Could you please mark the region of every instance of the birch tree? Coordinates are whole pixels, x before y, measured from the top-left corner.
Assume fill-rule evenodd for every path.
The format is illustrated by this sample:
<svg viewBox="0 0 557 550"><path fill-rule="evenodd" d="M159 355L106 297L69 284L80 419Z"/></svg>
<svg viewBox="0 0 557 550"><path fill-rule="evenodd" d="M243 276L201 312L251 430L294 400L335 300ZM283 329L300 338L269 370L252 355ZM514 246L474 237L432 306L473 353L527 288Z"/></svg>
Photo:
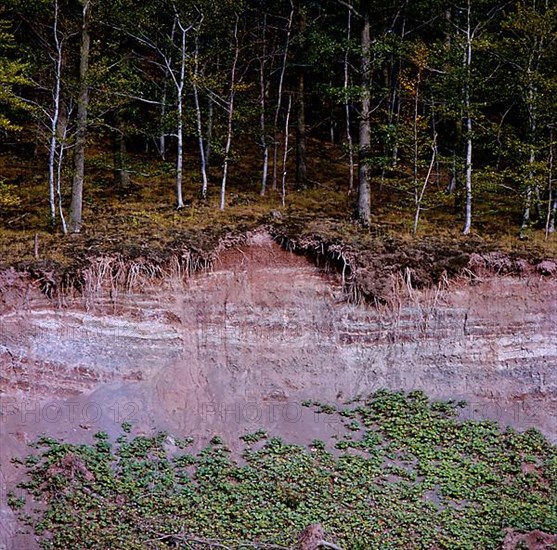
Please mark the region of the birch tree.
<svg viewBox="0 0 557 550"><path fill-rule="evenodd" d="M233 125L236 94L238 62L240 53L239 32L239 15L235 11L234 16L233 47L233 58L230 70L230 90L228 98L226 102L227 122L227 129L225 146L224 151L223 171L221 185L220 209L224 210L226 202L226 189L233 133Z"/></svg>
<svg viewBox="0 0 557 550"><path fill-rule="evenodd" d="M63 234L68 231L64 213L62 191L62 171L64 158L71 138L69 126L72 108L71 92L64 84L65 62L68 57L68 42L77 34L73 21L63 14L59 0L40 1L17 5L14 13L25 31L32 37L29 41L35 46L29 53L28 62L22 68L18 84L27 90L27 94L17 96L17 105L26 105L38 128L38 139L42 141L47 151L48 199L51 228L56 228L58 216Z"/></svg>
<svg viewBox="0 0 557 550"><path fill-rule="evenodd" d="M474 87L475 82L473 65L475 48L478 42L483 39L493 21L501 12L504 4L482 1L467 0L463 3L455 5L455 15L450 21L456 31L455 43L461 50L462 121L464 129L465 149L464 161L465 177L465 201L463 235L469 235L472 226L473 194L473 155L474 133L474 108L472 100L472 96L476 91Z"/></svg>
<svg viewBox="0 0 557 550"><path fill-rule="evenodd" d="M154 55L148 62L159 70L160 75L169 79L174 88L175 102L175 131L174 135L177 144L175 170L175 186L176 208L181 210L184 206L183 189L184 124L185 110L185 96L188 80L186 66L188 62L188 39L190 32L198 23L199 17L194 18L186 6L164 3L168 12L154 15L149 13L136 28L128 27L121 29Z"/></svg>

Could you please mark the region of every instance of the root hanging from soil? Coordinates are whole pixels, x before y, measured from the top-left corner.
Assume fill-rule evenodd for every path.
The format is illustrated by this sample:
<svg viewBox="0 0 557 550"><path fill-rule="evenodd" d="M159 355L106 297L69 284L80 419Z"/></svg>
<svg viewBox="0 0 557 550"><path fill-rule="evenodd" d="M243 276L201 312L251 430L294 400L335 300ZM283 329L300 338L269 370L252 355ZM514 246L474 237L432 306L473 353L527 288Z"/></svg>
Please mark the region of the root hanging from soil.
<svg viewBox="0 0 557 550"><path fill-rule="evenodd" d="M347 243L333 233L294 229L278 223L268 223L251 230L228 232L220 230L211 235L183 235L165 249L135 246L113 251L81 253L72 266L63 266L52 261L37 261L17 266L17 270L28 275L39 287L42 294L63 304L66 296L82 297L87 300L120 292L140 292L151 286L173 282L184 282L194 274L212 271L224 251L235 248L239 250L257 236L268 235L285 250L308 258L321 271L338 278L346 301L356 304L367 304L378 308L384 305L394 312L401 299L417 301L416 291L432 291L434 301L452 280L461 279L473 284L486 275L557 278L557 262L552 260L514 257L497 252L469 252L465 245L456 243L449 244L433 239L410 243L388 237L378 238L368 236L360 241L356 238ZM428 313L424 312L424 324L427 328Z"/></svg>

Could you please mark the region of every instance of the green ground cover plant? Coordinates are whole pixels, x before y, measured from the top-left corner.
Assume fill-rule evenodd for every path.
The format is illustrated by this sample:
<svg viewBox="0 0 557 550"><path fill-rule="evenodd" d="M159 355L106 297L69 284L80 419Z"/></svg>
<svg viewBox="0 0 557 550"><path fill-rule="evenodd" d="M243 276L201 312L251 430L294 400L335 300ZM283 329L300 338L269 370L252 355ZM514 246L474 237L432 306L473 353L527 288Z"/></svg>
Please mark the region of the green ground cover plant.
<svg viewBox="0 0 557 550"><path fill-rule="evenodd" d="M214 437L207 446L196 452L192 438L177 439L166 433L134 435L134 428L126 423L119 438L112 442L106 433L97 433L93 444L70 444L44 437L33 444L33 453L20 464L27 470L27 479L9 499L13 508L38 537L44 549L89 548L102 549L185 548L292 548L301 530L313 523L321 523L329 539L343 548L358 549L433 548L468 549L500 547L506 529L557 531L557 448L533 428L522 433L509 429L503 430L493 421L463 420L458 416L463 403L430 401L422 392L401 393L381 390L366 398L352 403L342 410L309 402L304 405L335 416L344 423L346 433L328 441L313 441L308 446L292 445L261 430L245 435L242 456L234 456L220 437Z"/></svg>

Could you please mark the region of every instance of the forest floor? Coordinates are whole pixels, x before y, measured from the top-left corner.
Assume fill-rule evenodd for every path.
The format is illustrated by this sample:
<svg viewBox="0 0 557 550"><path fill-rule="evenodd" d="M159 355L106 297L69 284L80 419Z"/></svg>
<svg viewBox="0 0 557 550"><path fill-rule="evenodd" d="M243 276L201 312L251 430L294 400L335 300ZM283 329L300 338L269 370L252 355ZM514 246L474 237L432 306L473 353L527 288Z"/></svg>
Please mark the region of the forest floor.
<svg viewBox="0 0 557 550"><path fill-rule="evenodd" d="M400 178L376 178L372 185L372 226L367 230L353 221L355 194L349 193L347 163L342 150L335 146L312 140L308 153L311 160L309 174L310 188L296 191L292 182L294 167L289 171L285 208L281 203L280 189L271 189L263 198L259 193L259 159L248 155L245 162L238 161L231 166L226 208L222 212L218 206L220 195L220 167L211 168L209 194L205 201L199 199L200 178L194 157L185 159L184 195L189 205L180 211L174 207L173 161L158 161L144 155L130 156L131 186L127 189L119 189L114 181L111 153L92 147L88 158L84 200L84 225L81 234L65 236L50 227L45 159L34 159L4 151L0 156L0 265L29 264L37 260L53 262L62 267L78 263L86 257L116 252L134 257L142 252L155 256L184 246L206 252L213 250L223 235L243 232L262 225L272 225L292 237L319 235L325 240L341 242L362 250L376 247L377 243L390 240L407 249L431 242L467 252L497 250L516 256L531 258L557 257L557 234L546 236L543 229L531 229L525 239L519 239L520 199L488 181L479 181L474 204L473 234L467 237L461 236L462 218L456 207L463 197L444 194L445 182L432 182L426 208L422 214L417 234L413 235L414 204L408 181ZM63 192L66 205L69 201L69 183Z"/></svg>

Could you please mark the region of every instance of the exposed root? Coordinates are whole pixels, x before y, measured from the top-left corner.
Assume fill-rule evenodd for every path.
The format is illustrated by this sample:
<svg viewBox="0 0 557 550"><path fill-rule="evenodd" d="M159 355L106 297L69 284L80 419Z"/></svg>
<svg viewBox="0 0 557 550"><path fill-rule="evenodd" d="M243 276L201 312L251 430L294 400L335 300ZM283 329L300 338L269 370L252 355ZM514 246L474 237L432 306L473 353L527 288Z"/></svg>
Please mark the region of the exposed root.
<svg viewBox="0 0 557 550"><path fill-rule="evenodd" d="M111 296L118 291L139 292L154 284L182 282L195 273L211 271L223 251L233 248L239 249L258 234L268 233L283 249L310 258L318 268L338 278L347 301L357 304L386 305L396 312L402 299L418 302L416 291L420 290L420 308L424 308L422 291L434 292L426 299L436 301L448 281L460 278L474 284L488 274L516 276L535 275L545 277L557 277L557 264L548 260L530 262L524 258L514 257L495 252L467 253L457 246L448 246L434 240L410 244L387 238L346 243L336 237L326 237L321 234L289 231L284 226L266 225L251 231L227 233L200 242L202 247L195 247L183 236L165 250L136 247L110 253L82 255L76 265L64 267L53 262L39 261L20 267L21 271L27 272L47 297L57 299L62 307L67 295L79 295L87 301L90 297ZM432 309L428 306L423 313L423 327L427 330Z"/></svg>

